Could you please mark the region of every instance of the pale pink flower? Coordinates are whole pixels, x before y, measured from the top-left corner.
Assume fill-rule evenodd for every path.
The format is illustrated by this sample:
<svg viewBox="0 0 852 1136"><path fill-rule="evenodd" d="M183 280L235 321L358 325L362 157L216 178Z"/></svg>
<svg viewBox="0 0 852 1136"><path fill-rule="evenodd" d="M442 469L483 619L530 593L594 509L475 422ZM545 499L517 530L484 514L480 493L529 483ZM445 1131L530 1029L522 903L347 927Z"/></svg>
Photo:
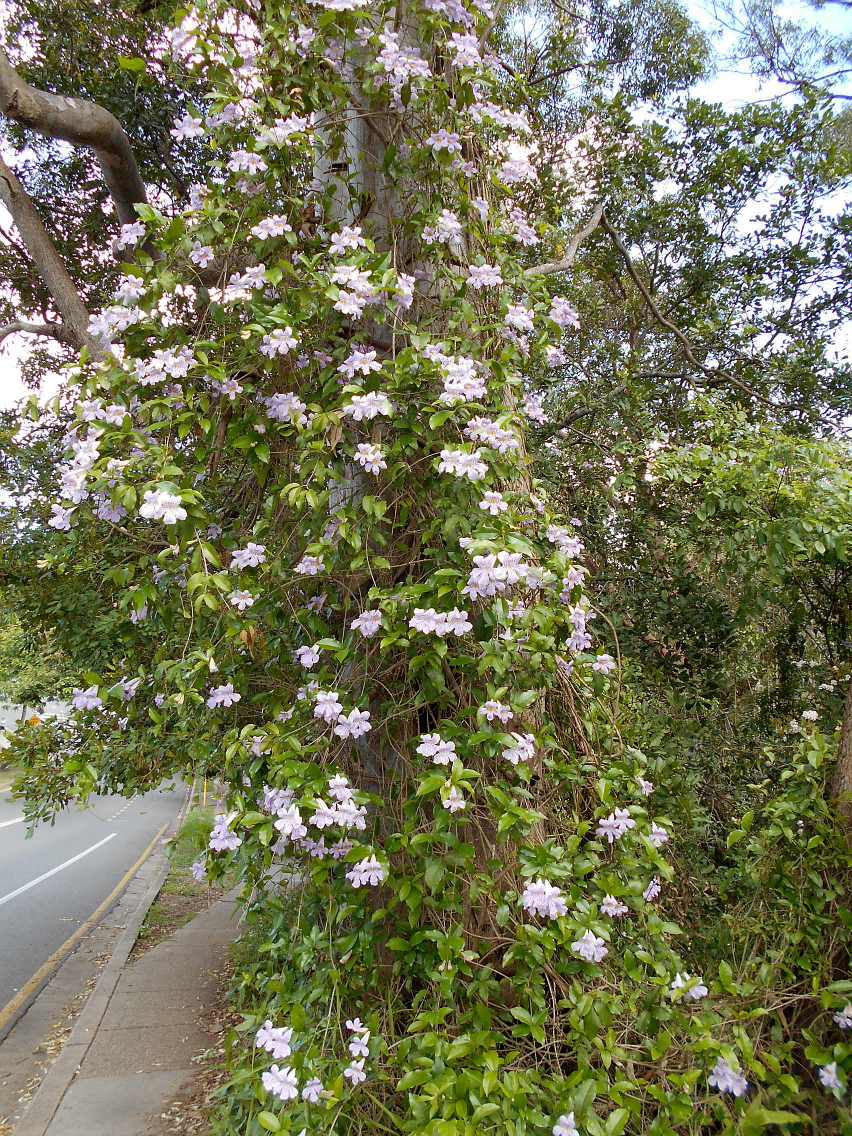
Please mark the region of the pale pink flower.
<svg viewBox="0 0 852 1136"><path fill-rule="evenodd" d="M629 912L628 906L608 893L604 898L600 905L600 910L602 914L612 918L624 916Z"/></svg>
<svg viewBox="0 0 852 1136"><path fill-rule="evenodd" d="M355 889L365 886L376 886L384 881L387 874L385 869L375 857L375 855L355 863L350 870L346 872L346 878Z"/></svg>
<svg viewBox="0 0 852 1136"><path fill-rule="evenodd" d="M669 841L670 837L666 829L652 822L650 834L648 837L649 842L656 848L659 848Z"/></svg>
<svg viewBox="0 0 852 1136"><path fill-rule="evenodd" d="M431 758L434 764L443 765L448 765L458 756L454 742L442 739L438 733L421 735L420 744L416 749L417 754Z"/></svg>
<svg viewBox="0 0 852 1136"><path fill-rule="evenodd" d="M229 683L213 688L212 688L207 699L207 706L211 708L217 708L221 706L228 708L241 700L241 695L235 691L233 684Z"/></svg>
<svg viewBox="0 0 852 1136"><path fill-rule="evenodd" d="M571 944L571 950L586 961L598 963L605 958L608 952L604 939L595 935L591 930L586 930L580 938Z"/></svg>
<svg viewBox="0 0 852 1136"><path fill-rule="evenodd" d="M298 574L310 576L314 576L319 574L325 570L325 566L322 558L305 554L296 565L295 570Z"/></svg>
<svg viewBox="0 0 852 1136"><path fill-rule="evenodd" d="M364 1068L365 1062L363 1058L359 1060L353 1060L344 1071L344 1075L351 1083L354 1087L366 1080L367 1078Z"/></svg>
<svg viewBox="0 0 852 1136"><path fill-rule="evenodd" d="M531 914L553 919L559 918L567 914L567 905L561 889L553 885L547 880L540 878L527 884L521 896L522 907Z"/></svg>
<svg viewBox="0 0 852 1136"><path fill-rule="evenodd" d="M562 328L579 328L579 318L575 310L568 300L563 297L552 297L549 318L555 323Z"/></svg>
<svg viewBox="0 0 852 1136"><path fill-rule="evenodd" d="M452 813L465 809L466 803L464 796L455 786L451 786L446 796L442 798L443 807Z"/></svg>
<svg viewBox="0 0 852 1136"><path fill-rule="evenodd" d="M377 609L363 611L350 625L351 629L359 631L362 636L366 638L372 637L380 630L382 619L382 615L381 611Z"/></svg>
<svg viewBox="0 0 852 1136"><path fill-rule="evenodd" d="M257 1030L255 1045L271 1054L275 1060L285 1059L291 1055L292 1051L291 1045L293 1030L289 1028L273 1026L270 1018Z"/></svg>
<svg viewBox="0 0 852 1136"><path fill-rule="evenodd" d="M295 1070L290 1067L280 1068L274 1063L270 1069L262 1073L262 1084L267 1091L282 1101L297 1099L298 1095L298 1082Z"/></svg>
<svg viewBox="0 0 852 1136"><path fill-rule="evenodd" d="M497 287L504 283L499 266L485 265L468 267L467 285L475 289L481 289L487 287Z"/></svg>
<svg viewBox="0 0 852 1136"><path fill-rule="evenodd" d="M672 995L680 991L684 992L684 997L694 1001L700 1000L707 996L709 992L708 988L700 977L693 977L686 973L677 972L670 985L670 991Z"/></svg>
<svg viewBox="0 0 852 1136"><path fill-rule="evenodd" d="M239 568L255 567L265 562L265 545L249 542L245 549L237 549L232 553L231 560L231 566Z"/></svg>
<svg viewBox="0 0 852 1136"><path fill-rule="evenodd" d="M316 692L316 703L313 716L324 721L329 724L336 723L343 710L342 705L339 701L337 691L321 691Z"/></svg>
<svg viewBox="0 0 852 1136"><path fill-rule="evenodd" d="M353 708L348 715L340 714L334 732L338 737L357 739L369 732L372 728L370 721L370 712Z"/></svg>
<svg viewBox="0 0 852 1136"><path fill-rule="evenodd" d="M316 645L311 646L303 645L296 649L294 655L295 659L300 665L309 670L313 668L319 660L321 656L320 651Z"/></svg>
<svg viewBox="0 0 852 1136"><path fill-rule="evenodd" d="M302 1090L302 1099L309 1103L314 1104L318 1102L323 1095L324 1089L322 1082L316 1078L311 1078L305 1085Z"/></svg>
<svg viewBox="0 0 852 1136"><path fill-rule="evenodd" d="M260 352L270 358L287 354L298 345L298 340L293 333L292 328L288 326L282 329L276 329L263 337L261 345Z"/></svg>
<svg viewBox="0 0 852 1136"><path fill-rule="evenodd" d="M552 1129L552 1136L580 1136L580 1131L577 1127L574 1118L573 1111L559 1117Z"/></svg>
<svg viewBox="0 0 852 1136"><path fill-rule="evenodd" d="M359 443L356 448L355 461L367 472L376 475L382 470L387 469L387 465L380 446L372 443Z"/></svg>
<svg viewBox="0 0 852 1136"><path fill-rule="evenodd" d="M479 503L479 508L493 516L496 516L508 509L508 505L501 493L496 491L486 491Z"/></svg>
<svg viewBox="0 0 852 1136"><path fill-rule="evenodd" d="M514 716L511 708L507 706L498 700L490 699L478 708L478 713L484 716L489 723L496 718L504 724L511 720Z"/></svg>
<svg viewBox="0 0 852 1136"><path fill-rule="evenodd" d="M628 831L636 827L636 821L630 817L628 811L624 809L617 809L607 816L599 821L596 831L596 835L607 840L610 845L621 838Z"/></svg>
<svg viewBox="0 0 852 1136"><path fill-rule="evenodd" d="M643 899L647 902L653 902L658 898L661 892L661 885L658 878L654 877L649 883L643 893Z"/></svg>
<svg viewBox="0 0 852 1136"><path fill-rule="evenodd" d="M729 1093L738 1098L744 1096L748 1089L748 1083L746 1079L729 1065L727 1061L720 1057L708 1077L708 1085L723 1093Z"/></svg>

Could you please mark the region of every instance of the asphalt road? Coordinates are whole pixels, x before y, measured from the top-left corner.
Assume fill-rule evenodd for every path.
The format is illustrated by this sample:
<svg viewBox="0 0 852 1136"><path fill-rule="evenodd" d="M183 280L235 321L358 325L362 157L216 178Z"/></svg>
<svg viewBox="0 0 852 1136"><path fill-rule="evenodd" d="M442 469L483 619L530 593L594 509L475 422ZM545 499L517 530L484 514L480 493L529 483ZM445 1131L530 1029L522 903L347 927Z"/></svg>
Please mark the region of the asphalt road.
<svg viewBox="0 0 852 1136"><path fill-rule="evenodd" d="M129 800L114 796L94 797L88 809L68 808L58 817L54 826L39 826L28 840L20 803L11 801L8 792L0 792L0 1011L40 967L99 906L143 852L162 825L176 816L186 793L180 784L175 790L159 790Z"/></svg>

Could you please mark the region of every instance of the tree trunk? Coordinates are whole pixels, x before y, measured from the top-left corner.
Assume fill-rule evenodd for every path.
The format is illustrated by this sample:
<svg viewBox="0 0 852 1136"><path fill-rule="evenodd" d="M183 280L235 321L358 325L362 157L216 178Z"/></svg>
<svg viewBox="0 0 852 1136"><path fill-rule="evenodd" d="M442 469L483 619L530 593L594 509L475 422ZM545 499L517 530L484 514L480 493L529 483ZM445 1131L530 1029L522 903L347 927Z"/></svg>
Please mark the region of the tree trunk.
<svg viewBox="0 0 852 1136"><path fill-rule="evenodd" d="M831 785L831 796L843 821L848 841L852 847L852 678L850 678L846 696L844 710L841 722L837 753L837 761Z"/></svg>

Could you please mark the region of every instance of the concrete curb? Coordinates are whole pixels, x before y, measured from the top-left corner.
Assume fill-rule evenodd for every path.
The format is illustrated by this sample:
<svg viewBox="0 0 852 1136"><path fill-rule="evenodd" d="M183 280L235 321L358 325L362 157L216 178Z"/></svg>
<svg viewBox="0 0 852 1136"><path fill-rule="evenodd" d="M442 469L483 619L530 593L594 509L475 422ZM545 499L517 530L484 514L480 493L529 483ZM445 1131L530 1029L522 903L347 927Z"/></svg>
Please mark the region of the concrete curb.
<svg viewBox="0 0 852 1136"><path fill-rule="evenodd" d="M144 919L168 876L169 864L163 852L163 843L179 830L192 799L194 784L176 819L151 856L162 859L151 882L117 941L111 957L84 1005L60 1054L50 1066L27 1108L14 1130L14 1136L44 1136L79 1069L102 1021L123 969L135 944Z"/></svg>

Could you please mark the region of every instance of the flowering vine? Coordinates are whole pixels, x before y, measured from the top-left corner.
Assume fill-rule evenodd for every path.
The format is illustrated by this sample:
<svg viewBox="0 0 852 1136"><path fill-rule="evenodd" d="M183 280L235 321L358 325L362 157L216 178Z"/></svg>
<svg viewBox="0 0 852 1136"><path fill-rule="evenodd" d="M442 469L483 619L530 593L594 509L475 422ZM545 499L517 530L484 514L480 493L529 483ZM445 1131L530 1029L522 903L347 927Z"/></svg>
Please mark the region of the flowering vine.
<svg viewBox="0 0 852 1136"><path fill-rule="evenodd" d="M579 321L569 298L528 267L529 250L553 237L527 206L539 179L523 91L506 82L489 44L494 15L488 1L430 0L402 5L362 0L322 0L275 9L197 4L174 32L171 49L210 80L209 102L174 123L176 140L206 140L210 177L176 218L140 206L140 222L123 226L119 246L133 251L112 304L91 320L105 357L81 362L75 427L48 523L72 538L84 523L128 553L107 575L122 612L161 641L147 674L95 676L73 696L81 721L94 723L115 700L135 726L167 734L176 718L193 723L195 763L227 787L198 876L239 865L252 918L277 928L251 975L243 1087L230 1107L270 1132L372 1131L615 1134L626 1130L669 1133L703 1104L719 1117L751 1088L702 975L690 975L674 946L680 929L663 915L670 822L655 813L647 760L634 750L597 766L580 718L560 715L566 703L593 720L618 674L617 658L595 646L580 521L556 516L530 474L525 431L545 418L528 380L557 364ZM677 1030L694 1041L694 1061L646 1074Z"/></svg>

